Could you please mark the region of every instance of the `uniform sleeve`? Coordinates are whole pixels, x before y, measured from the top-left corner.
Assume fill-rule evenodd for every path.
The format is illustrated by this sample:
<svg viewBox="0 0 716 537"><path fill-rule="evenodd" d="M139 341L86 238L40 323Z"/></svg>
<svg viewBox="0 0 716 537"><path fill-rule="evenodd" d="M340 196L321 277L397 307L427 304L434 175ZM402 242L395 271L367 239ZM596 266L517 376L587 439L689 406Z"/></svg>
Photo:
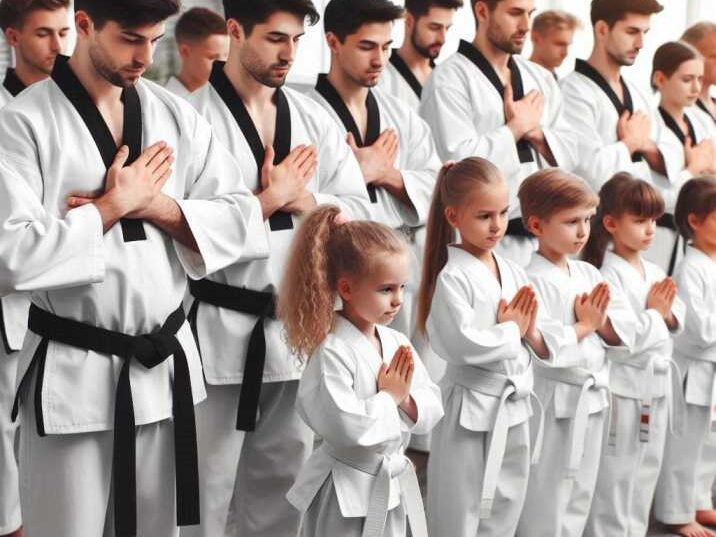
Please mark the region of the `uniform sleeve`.
<svg viewBox="0 0 716 537"><path fill-rule="evenodd" d="M385 392L380 392L365 399L359 399L353 388L354 366L339 350L324 344L313 356L300 381L298 400L299 409L308 426L318 435L337 448L354 448L358 446L372 448L379 448L400 439L402 426L398 408L391 396Z"/></svg>
<svg viewBox="0 0 716 537"><path fill-rule="evenodd" d="M615 332L619 336L621 343L618 345L627 349L630 353L634 354L637 345L641 345L647 348L651 347L653 343L650 339L656 335L654 333L641 335L641 341L637 331L638 328L642 328L646 331L652 330L658 330L658 328L649 326L642 326L638 323L642 321L653 324L658 324L658 319L661 319L660 315L653 310L649 313L650 319L645 319L638 320L628 301L623 288L614 286L608 281L610 288L610 301L607 310L607 315ZM602 281L602 277L596 268L590 266L594 273L599 276L598 280L593 284L596 285L600 281ZM666 327L662 319L661 324Z"/></svg>
<svg viewBox="0 0 716 537"><path fill-rule="evenodd" d="M47 211L42 202L45 176L38 163L40 149L38 139L23 119L16 113L0 114L0 139L2 143L0 150L0 224L2 228L2 240L0 244L0 292L45 290L77 286L101 282L105 274L105 256L101 216L93 204L71 210L60 217Z"/></svg>
<svg viewBox="0 0 716 537"><path fill-rule="evenodd" d="M604 143L597 127L598 123L599 105L591 98L591 92L580 90L580 85L572 81L565 80L562 90L564 101L565 118L575 133L578 145L578 167L586 174L585 178L597 192L602 185L616 173L620 171L631 171L634 166L627 146L623 142Z"/></svg>
<svg viewBox="0 0 716 537"><path fill-rule="evenodd" d="M708 303L705 299L707 295L705 283L698 270L690 266L684 266L678 277L677 284L679 289L679 293L686 307L686 315L688 319L688 323L684 325L684 332L695 345L704 349L716 348L716 312L712 303Z"/></svg>
<svg viewBox="0 0 716 537"><path fill-rule="evenodd" d="M315 115L322 118L320 122L322 133L321 143L317 148L319 152L319 171L320 183L317 191L314 195L317 204L332 204L338 206L354 219L374 220L367 190L359 164L337 125L317 103L315 107Z"/></svg>
<svg viewBox="0 0 716 537"><path fill-rule="evenodd" d="M575 168L578 162L577 147L577 136L566 117L563 96L559 86L550 73L544 73L543 79L546 86L545 105L545 112L542 119L542 127L546 141L554 157L558 167L567 170L571 170Z"/></svg>
<svg viewBox="0 0 716 537"><path fill-rule="evenodd" d="M427 330L430 343L438 355L449 363L457 365L478 365L516 359L520 354L521 336L517 324L513 322L496 323L495 319L485 323L484 312L475 310L468 300L468 291L465 284L454 275L443 272L438 278L436 288L427 322ZM487 302L476 298L476 302Z"/></svg>
<svg viewBox="0 0 716 537"><path fill-rule="evenodd" d="M447 79L431 85L424 92L424 97L421 103L420 114L426 120L432 131L439 156L443 161L458 160L473 156L478 156L489 160L499 168L506 177L519 171L521 166L514 136L507 126L503 125L489 132L478 132L479 119L474 118L474 106L468 92L461 81L457 80L451 85Z"/></svg>
<svg viewBox="0 0 716 537"><path fill-rule="evenodd" d="M187 167L183 179L185 183L185 198L177 201L199 247L198 253L175 241L175 248L186 272L192 279L199 279L235 263L267 257L269 252L268 239L260 202L245 186L239 165L231 154L217 139L208 123L192 110L196 121L195 130L191 135L192 158Z"/></svg>
<svg viewBox="0 0 716 537"><path fill-rule="evenodd" d="M442 417L444 413L440 388L432 381L422 361L419 357L415 349L413 347L413 353L415 365L412 383L410 393L416 404L418 411L418 418L416 422L412 422L404 413L400 412L401 417L409 432L413 434L428 434ZM402 344L410 344L406 339Z"/></svg>

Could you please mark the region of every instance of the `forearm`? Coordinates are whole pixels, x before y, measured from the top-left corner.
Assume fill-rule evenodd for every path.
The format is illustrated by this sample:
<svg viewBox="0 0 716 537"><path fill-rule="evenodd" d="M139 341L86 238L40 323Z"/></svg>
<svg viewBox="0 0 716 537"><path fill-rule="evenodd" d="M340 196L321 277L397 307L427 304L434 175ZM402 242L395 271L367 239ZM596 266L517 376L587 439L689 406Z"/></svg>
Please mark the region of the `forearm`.
<svg viewBox="0 0 716 537"><path fill-rule="evenodd" d="M525 335L525 340L538 357L546 360L549 356L549 351L546 345L542 334L539 330L535 330L532 334L529 333Z"/></svg>
<svg viewBox="0 0 716 537"><path fill-rule="evenodd" d="M605 323L597 332L606 344L612 346L617 346L622 344L620 336L616 333L610 320L608 318Z"/></svg>
<svg viewBox="0 0 716 537"><path fill-rule="evenodd" d="M102 219L103 233L105 233L115 225L125 214L111 190L98 198L93 202Z"/></svg>
<svg viewBox="0 0 716 537"><path fill-rule="evenodd" d="M376 182L376 186L381 186L387 190L391 195L407 206L412 207L413 205L407 192L401 172L395 168L391 168L389 172L382 177L381 180Z"/></svg>
<svg viewBox="0 0 716 537"><path fill-rule="evenodd" d="M662 154L655 143L651 141L648 146L640 151L644 157L651 169L663 175L666 175L666 169L664 159Z"/></svg>
<svg viewBox="0 0 716 537"><path fill-rule="evenodd" d="M417 405L415 401L412 396L408 396L399 406L399 407L410 419L415 424L418 420L418 410Z"/></svg>
<svg viewBox="0 0 716 537"><path fill-rule="evenodd" d="M196 252L199 251L195 238L181 209L174 199L164 194L160 194L153 203L154 206L149 215L147 215L146 220L158 227L173 239Z"/></svg>

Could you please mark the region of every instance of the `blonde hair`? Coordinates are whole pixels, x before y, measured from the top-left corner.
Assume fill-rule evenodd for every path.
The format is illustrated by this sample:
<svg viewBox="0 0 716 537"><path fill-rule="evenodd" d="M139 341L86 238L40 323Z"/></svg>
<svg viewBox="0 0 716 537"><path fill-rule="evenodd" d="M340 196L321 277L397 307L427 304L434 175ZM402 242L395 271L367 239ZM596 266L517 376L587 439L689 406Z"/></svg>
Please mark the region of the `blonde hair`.
<svg viewBox="0 0 716 537"><path fill-rule="evenodd" d="M573 31L581 27L581 23L577 17L570 13L562 10L548 10L540 13L533 19L532 30L538 34L545 35L550 31L554 29L565 29Z"/></svg>
<svg viewBox="0 0 716 537"><path fill-rule="evenodd" d="M548 219L555 213L561 210L582 206L597 207L599 200L597 196L582 178L558 168L547 168L536 172L527 177L522 183L518 192L523 222L526 228L528 224L528 219L532 216L542 219Z"/></svg>
<svg viewBox="0 0 716 537"><path fill-rule="evenodd" d="M338 279L345 275L360 276L367 274L375 267L377 257L383 254L398 254L407 252L407 243L397 232L382 224L366 221L349 221L342 223L338 218L341 209L331 204L318 207L305 218L295 235L278 299L278 316L284 322L288 347L301 358L309 358L330 332L334 319L334 307L338 294Z"/></svg>
<svg viewBox="0 0 716 537"><path fill-rule="evenodd" d="M504 180L498 169L488 160L477 157L470 157L456 163L447 163L440 171L434 191L428 218L426 243L422 271L422 276L417 309L417 327L420 332L425 333L425 327L435 289L438 275L447 262L447 246L455 240L455 231L446 219L445 210L448 206L459 206L469 200L471 194L478 189Z"/></svg>

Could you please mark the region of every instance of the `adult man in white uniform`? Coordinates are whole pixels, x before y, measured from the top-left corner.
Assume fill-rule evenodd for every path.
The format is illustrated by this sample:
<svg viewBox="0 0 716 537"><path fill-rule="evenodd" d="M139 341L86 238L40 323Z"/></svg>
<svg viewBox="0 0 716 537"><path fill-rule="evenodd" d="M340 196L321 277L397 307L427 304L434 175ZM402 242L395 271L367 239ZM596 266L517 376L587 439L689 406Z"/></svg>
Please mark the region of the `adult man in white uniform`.
<svg viewBox="0 0 716 537"><path fill-rule="evenodd" d="M155 43L164 31L164 20L179 10L175 0L75 0L78 43L72 57L58 56L50 79L32 85L0 112L0 220L4 235L0 250L0 290L31 292L29 331L19 357L17 410L22 410L20 454L22 508L26 535L67 537L107 535L177 537L179 526L199 523L199 512L194 405L205 396L199 356L181 306L188 276L199 279L240 259L266 256L268 248L260 201L245 188L237 162L213 137L210 126L185 102L140 76L151 63Z"/></svg>
<svg viewBox="0 0 716 537"><path fill-rule="evenodd" d="M0 109L30 84L47 78L51 72L56 57L66 47L69 30L68 0L1 0L0 5L0 25L16 59L14 68L8 68L0 86ZM19 535L21 519L17 464L15 451L17 427L10 419L10 411L12 407L17 367L17 352L21 349L26 330L29 305L29 297L22 293L13 293L2 297L0 304L0 329L2 333L2 344L0 348L0 535Z"/></svg>
<svg viewBox="0 0 716 537"><path fill-rule="evenodd" d="M532 25L531 36L533 48L530 60L542 66L551 72L557 81L558 79L557 70L569 54L569 49L573 42L575 32L579 25L579 21L573 14L560 10L548 10L539 13L535 18Z"/></svg>
<svg viewBox="0 0 716 537"><path fill-rule="evenodd" d="M510 193L510 220L507 235L499 245L500 253L523 266L527 264L536 243L522 225L517 191L524 178L541 168L556 166L571 170L575 163L574 135L564 117L561 93L552 75L542 67L519 56L524 46L530 28L530 17L534 9L534 0L479 0L471 2L478 30L472 43L461 40L458 52L437 67L423 90L420 112L431 127L440 157L444 160L458 160L472 156L484 157L496 164L507 180Z"/></svg>
<svg viewBox="0 0 716 537"><path fill-rule="evenodd" d="M217 136L238 159L249 187L270 202L274 210L264 223L270 242L270 258L234 265L204 280L189 283L194 300L190 315L202 355L208 399L197 411L202 499L202 526L182 531L189 536L250 535L254 537L294 537L299 529L299 515L284 497L312 449L313 435L296 412L295 403L301 367L284 342L282 323L275 318L275 299L301 214L321 203L334 203L354 218L366 218L371 213L359 166L339 129L320 105L284 85L306 22L317 23L318 14L310 0L289 1L283 0L226 0L225 7L231 44L227 62L215 62L208 84L194 93L190 101L213 126ZM286 176L296 177L301 185L286 197L269 199L263 189Z"/></svg>
<svg viewBox="0 0 716 537"><path fill-rule="evenodd" d="M405 0L405 28L403 42L400 48L393 49L391 55L379 82L380 87L418 111L423 85L429 77L445 42L447 33L452 24L455 11L463 6L463 0Z"/></svg>

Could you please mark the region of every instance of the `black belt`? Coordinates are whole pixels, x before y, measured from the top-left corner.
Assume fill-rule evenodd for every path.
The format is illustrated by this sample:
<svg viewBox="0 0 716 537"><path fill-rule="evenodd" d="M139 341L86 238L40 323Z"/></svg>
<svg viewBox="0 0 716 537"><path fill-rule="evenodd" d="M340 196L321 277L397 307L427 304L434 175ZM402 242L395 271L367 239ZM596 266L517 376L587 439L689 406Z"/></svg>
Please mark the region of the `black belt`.
<svg viewBox="0 0 716 537"><path fill-rule="evenodd" d="M525 227L523 222L521 218L509 219L508 226L506 231L506 235L519 237L532 238L533 236Z"/></svg>
<svg viewBox="0 0 716 537"><path fill-rule="evenodd" d="M42 408L42 388L46 356L49 340L106 355L116 355L124 359L115 395L113 473L115 526L118 537L136 536L136 431L130 379L130 364L134 358L147 369L157 366L173 355L174 359L173 402L177 512L178 526L198 524L200 520L196 429L190 376L186 356L176 335L185 321L185 316L181 306L170 315L158 331L148 334L132 336L60 317L31 305L28 328L42 338L30 365L21 382L12 411L13 421L18 414L19 397L33 370L38 369L34 395L37 431L40 436L45 436Z"/></svg>
<svg viewBox="0 0 716 537"><path fill-rule="evenodd" d="M195 326L198 305L201 301L215 306L259 317L252 330L247 349L244 372L238 406L236 430L251 431L255 430L257 413L266 357L266 344L264 330L264 323L267 318L276 319L276 298L273 293L256 291L205 280L190 280L189 284L190 292L196 299L189 313L190 322Z"/></svg>
<svg viewBox="0 0 716 537"><path fill-rule="evenodd" d="M675 268L679 245L681 237L676 226L674 215L666 213L656 221L657 226L671 230L677 233L677 235L672 250L668 267L667 276L672 276Z"/></svg>

